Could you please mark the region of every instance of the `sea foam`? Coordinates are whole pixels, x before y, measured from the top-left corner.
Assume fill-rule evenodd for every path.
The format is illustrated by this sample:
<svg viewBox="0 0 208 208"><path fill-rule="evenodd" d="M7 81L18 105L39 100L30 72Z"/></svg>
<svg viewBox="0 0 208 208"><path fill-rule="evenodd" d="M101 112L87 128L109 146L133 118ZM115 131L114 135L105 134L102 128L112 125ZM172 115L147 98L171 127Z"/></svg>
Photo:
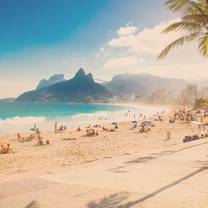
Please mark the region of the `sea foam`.
<svg viewBox="0 0 208 208"><path fill-rule="evenodd" d="M15 117L3 119L0 119L0 123L1 127L3 125L12 125L27 124L31 124L44 122L46 119L46 118L42 116L40 117L35 117L31 116L23 117L17 116Z"/></svg>

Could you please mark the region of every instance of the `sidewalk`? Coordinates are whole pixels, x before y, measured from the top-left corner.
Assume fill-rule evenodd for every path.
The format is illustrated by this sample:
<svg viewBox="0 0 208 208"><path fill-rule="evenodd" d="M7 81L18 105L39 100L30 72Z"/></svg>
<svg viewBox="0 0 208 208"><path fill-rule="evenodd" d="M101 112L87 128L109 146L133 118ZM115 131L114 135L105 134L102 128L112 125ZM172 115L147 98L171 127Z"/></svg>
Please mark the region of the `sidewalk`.
<svg viewBox="0 0 208 208"><path fill-rule="evenodd" d="M0 178L0 208L23 208L30 203L34 204L38 203L41 208L51 208L55 207L60 208L128 208L133 207L152 208L173 207L182 208L191 207L195 208L204 207L208 207L208 142L204 140L194 142L177 146L173 146L170 150L166 150L150 152L143 156L127 155L122 157L93 162L88 164L60 169L56 171L43 173L38 175L19 176L15 179L5 178Z"/></svg>

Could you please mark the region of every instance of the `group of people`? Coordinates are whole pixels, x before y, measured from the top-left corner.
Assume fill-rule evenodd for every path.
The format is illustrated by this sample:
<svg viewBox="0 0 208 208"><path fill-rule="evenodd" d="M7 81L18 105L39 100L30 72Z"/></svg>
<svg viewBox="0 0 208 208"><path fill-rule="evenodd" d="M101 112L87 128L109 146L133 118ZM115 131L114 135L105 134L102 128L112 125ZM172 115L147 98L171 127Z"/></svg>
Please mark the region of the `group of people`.
<svg viewBox="0 0 208 208"><path fill-rule="evenodd" d="M43 138L39 135L38 134L37 142L36 146L40 146L45 145L43 144L48 145L50 144L50 142L49 140L46 140L45 144L44 142Z"/></svg>
<svg viewBox="0 0 208 208"><path fill-rule="evenodd" d="M21 136L21 134L19 133L17 133L17 140L20 142L29 142L35 139L36 137L37 139L37 141L36 146L40 146L45 144L48 145L51 143L49 142L51 141L47 140L46 141L44 144L44 140L42 136L41 137L41 132L39 128L36 127L36 124L34 125L35 127L32 129L30 130L35 131L34 133L26 137Z"/></svg>
<svg viewBox="0 0 208 208"><path fill-rule="evenodd" d="M169 123L173 123L178 120L179 121L183 121L189 123L191 128L193 132L193 135L185 135L183 139L183 142L187 142L194 141L201 138L205 138L208 137L208 133L206 128L207 122L206 124L207 118L205 111L201 110L188 109L184 108L176 108L172 113L170 120L169 118ZM196 131L197 129L197 133Z"/></svg>
<svg viewBox="0 0 208 208"><path fill-rule="evenodd" d="M91 129L86 129L86 136L90 136L88 137L94 136L98 136L99 135L98 131L93 128L89 128Z"/></svg>
<svg viewBox="0 0 208 208"><path fill-rule="evenodd" d="M4 145L3 144L1 145L0 154L14 153L13 149L12 149L10 144Z"/></svg>
<svg viewBox="0 0 208 208"><path fill-rule="evenodd" d="M55 120L54 131L56 133L62 133L66 131L67 129L67 127L63 125L62 124L59 128L58 126L58 122L56 121Z"/></svg>
<svg viewBox="0 0 208 208"><path fill-rule="evenodd" d="M169 120L170 123L174 123L176 120L189 122L194 121L198 121L203 122L204 120L204 114L199 111L198 112L191 109L180 108L176 108L172 113L172 115L170 119Z"/></svg>

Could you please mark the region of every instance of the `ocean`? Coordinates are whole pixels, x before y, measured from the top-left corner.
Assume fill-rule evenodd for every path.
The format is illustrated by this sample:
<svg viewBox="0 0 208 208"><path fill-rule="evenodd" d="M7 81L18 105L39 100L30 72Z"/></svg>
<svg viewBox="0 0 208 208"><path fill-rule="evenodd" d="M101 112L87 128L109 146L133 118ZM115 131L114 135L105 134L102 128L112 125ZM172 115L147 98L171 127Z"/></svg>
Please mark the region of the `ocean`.
<svg viewBox="0 0 208 208"><path fill-rule="evenodd" d="M83 125L104 123L105 122L111 122L129 120L135 119L137 114L142 113L148 114L150 115L159 110L163 110L153 107L148 107L144 106L136 107L123 105L101 104L59 104L37 103L31 103L9 102L0 102L0 133L23 132L21 131L28 132L36 124L40 129L49 130L53 130L55 121L58 121L59 125L64 125L73 127ZM127 116L126 112L130 111Z"/></svg>
<svg viewBox="0 0 208 208"><path fill-rule="evenodd" d="M74 124L88 123L89 121L88 117L91 117L97 113L104 118L104 114L106 117L108 113L112 113L118 111L124 110L124 106L103 104L59 104L37 103L31 103L9 102L0 102L0 132L5 132L26 131L31 128L32 128L35 123L41 127L50 130L50 124L57 120L63 124Z"/></svg>

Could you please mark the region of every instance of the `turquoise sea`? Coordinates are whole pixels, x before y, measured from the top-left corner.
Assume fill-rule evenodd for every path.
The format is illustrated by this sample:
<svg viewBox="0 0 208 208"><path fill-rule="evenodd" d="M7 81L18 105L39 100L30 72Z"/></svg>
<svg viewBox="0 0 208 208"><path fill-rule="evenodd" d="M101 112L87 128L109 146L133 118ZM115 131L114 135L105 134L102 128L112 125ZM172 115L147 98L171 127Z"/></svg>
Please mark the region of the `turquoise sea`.
<svg viewBox="0 0 208 208"><path fill-rule="evenodd" d="M111 115L116 112L124 110L125 108L124 106L103 104L59 104L37 103L31 103L9 102L0 102L0 133L22 131L26 131L33 127L34 123L38 125L38 127L50 130L53 126L54 121L57 120L60 124L68 125L72 125L87 124L91 121L94 122L98 122L95 120L99 120L98 117L107 118L107 116Z"/></svg>
<svg viewBox="0 0 208 208"><path fill-rule="evenodd" d="M9 102L0 102L0 133L6 133L27 132L36 125L42 130L53 130L54 126L54 122L57 121L59 125L65 125L70 128L76 126L100 124L138 119L140 113L144 114L150 117L156 112L164 110L164 108L143 105L143 106L112 105L113 104L59 104L37 103L31 103Z"/></svg>
<svg viewBox="0 0 208 208"><path fill-rule="evenodd" d="M118 111L123 109L125 107L113 105L91 104L58 104L36 103L31 103L9 102L0 102L0 119L5 119L14 117L18 116L23 117L31 116L36 117L43 116L47 118L48 119L52 119L57 117L61 117L72 116L77 114L81 114L87 113L85 114L93 113L101 111Z"/></svg>

